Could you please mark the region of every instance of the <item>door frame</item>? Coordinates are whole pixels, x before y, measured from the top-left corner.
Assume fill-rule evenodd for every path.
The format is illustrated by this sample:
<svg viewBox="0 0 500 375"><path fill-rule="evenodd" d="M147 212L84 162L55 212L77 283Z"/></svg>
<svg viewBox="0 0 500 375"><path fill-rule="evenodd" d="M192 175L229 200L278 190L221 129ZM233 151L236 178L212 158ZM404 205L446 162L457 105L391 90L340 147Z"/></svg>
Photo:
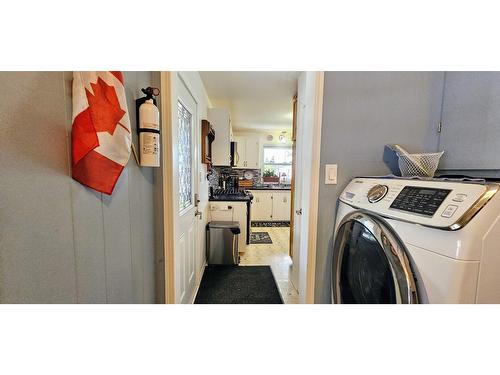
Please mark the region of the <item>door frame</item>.
<svg viewBox="0 0 500 375"><path fill-rule="evenodd" d="M173 158L172 129L173 124L172 95L172 75L177 73L163 70L160 74L160 88L162 95L160 102L160 112L162 128L161 135L162 148L161 163L159 174L161 185L159 201L161 202L161 212L158 226L161 233L160 239L162 251L158 258L157 286L162 289L158 294L158 302L167 303L175 303L174 255L175 241L175 218L173 206L173 173L172 162ZM312 148L311 181L310 179L311 193L309 199L310 214L305 227L309 231L307 251L306 303L314 303L316 266L316 252L317 230L320 166L320 147ZM324 71L317 71L315 79L315 97L313 126L310 130L313 136L313 144L320 144L321 140L324 81Z"/></svg>
<svg viewBox="0 0 500 375"><path fill-rule="evenodd" d="M172 75L175 72L163 71L160 74L160 84L161 98L160 105L161 127L161 163L159 177L162 187L160 196L161 208L161 243L162 251L158 258L158 262L161 267L158 267L157 286L163 289L158 295L158 302L163 303L171 304L175 303L175 269L174 264L175 238L175 219L173 199L174 190L173 171L173 137L172 132L173 128L172 89Z"/></svg>
<svg viewBox="0 0 500 375"><path fill-rule="evenodd" d="M318 210L320 175L320 163L321 147L313 147L311 150L311 173L309 181L302 181L310 185L309 206L308 221L303 221L301 231L307 230L308 236L307 248L305 253L307 260L305 294L305 303L309 304L313 304L315 300L316 257L317 234L318 232ZM323 107L324 85L324 71L317 71L315 74L315 90L313 112L313 122L312 127L307 130L311 132L312 145L321 145L321 136ZM294 209L298 206L294 196L292 196ZM301 164L296 160L296 165L298 168ZM298 261L304 261L303 259Z"/></svg>

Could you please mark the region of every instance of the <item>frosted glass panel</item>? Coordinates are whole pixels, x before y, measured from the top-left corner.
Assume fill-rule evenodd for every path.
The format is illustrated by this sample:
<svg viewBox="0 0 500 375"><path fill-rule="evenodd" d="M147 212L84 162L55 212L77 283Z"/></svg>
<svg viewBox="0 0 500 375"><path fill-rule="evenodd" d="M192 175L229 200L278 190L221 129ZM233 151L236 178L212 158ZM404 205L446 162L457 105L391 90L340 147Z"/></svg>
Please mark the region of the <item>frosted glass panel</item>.
<svg viewBox="0 0 500 375"><path fill-rule="evenodd" d="M186 209L192 205L192 190L193 192L192 184L192 115L179 100L178 105L178 122L179 126L178 133L178 144L179 166L179 211Z"/></svg>

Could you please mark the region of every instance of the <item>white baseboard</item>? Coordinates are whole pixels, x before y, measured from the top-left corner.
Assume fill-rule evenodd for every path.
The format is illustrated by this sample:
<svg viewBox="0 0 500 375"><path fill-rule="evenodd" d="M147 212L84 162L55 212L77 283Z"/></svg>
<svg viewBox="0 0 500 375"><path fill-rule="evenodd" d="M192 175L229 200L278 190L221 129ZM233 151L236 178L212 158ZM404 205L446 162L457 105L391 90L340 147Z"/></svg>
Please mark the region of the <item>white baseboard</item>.
<svg viewBox="0 0 500 375"><path fill-rule="evenodd" d="M195 289L193 295L191 299L190 304L194 304L194 302L196 298L204 273L206 266L206 264L204 264L201 270L201 272L200 276L197 281L195 285Z"/></svg>

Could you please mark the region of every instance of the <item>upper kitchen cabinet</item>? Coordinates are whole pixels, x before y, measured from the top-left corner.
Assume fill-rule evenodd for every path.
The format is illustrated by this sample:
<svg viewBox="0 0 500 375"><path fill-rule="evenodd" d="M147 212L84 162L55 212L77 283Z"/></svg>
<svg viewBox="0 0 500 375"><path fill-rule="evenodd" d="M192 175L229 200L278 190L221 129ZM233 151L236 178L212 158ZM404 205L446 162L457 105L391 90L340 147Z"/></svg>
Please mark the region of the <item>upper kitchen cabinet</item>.
<svg viewBox="0 0 500 375"><path fill-rule="evenodd" d="M442 123L442 130L440 136L440 149L445 150L440 166L442 170L500 170L500 159L499 155L500 145L500 72L446 72L443 100Z"/></svg>
<svg viewBox="0 0 500 375"><path fill-rule="evenodd" d="M208 119L215 131L215 139L212 145L212 164L215 166L230 166L230 144L232 136L231 122L229 110L224 108L210 108L208 111Z"/></svg>
<svg viewBox="0 0 500 375"><path fill-rule="evenodd" d="M260 141L259 137L249 136L234 136L234 141L237 143L235 168L245 168L260 169Z"/></svg>

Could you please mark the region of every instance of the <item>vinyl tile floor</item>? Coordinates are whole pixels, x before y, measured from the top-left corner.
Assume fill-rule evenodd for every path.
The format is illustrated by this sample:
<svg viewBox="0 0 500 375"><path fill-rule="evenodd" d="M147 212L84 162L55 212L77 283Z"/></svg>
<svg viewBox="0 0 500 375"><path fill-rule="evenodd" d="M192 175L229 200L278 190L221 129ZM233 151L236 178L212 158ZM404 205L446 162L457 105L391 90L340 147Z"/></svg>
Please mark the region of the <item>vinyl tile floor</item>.
<svg viewBox="0 0 500 375"><path fill-rule="evenodd" d="M288 254L289 250L289 244L290 228L284 227L251 227L252 232L268 232L273 242L272 244L254 244L246 245L245 251L240 253L240 266L253 265L270 265L285 304L295 304L299 303L298 293L291 281L291 272L292 260Z"/></svg>

